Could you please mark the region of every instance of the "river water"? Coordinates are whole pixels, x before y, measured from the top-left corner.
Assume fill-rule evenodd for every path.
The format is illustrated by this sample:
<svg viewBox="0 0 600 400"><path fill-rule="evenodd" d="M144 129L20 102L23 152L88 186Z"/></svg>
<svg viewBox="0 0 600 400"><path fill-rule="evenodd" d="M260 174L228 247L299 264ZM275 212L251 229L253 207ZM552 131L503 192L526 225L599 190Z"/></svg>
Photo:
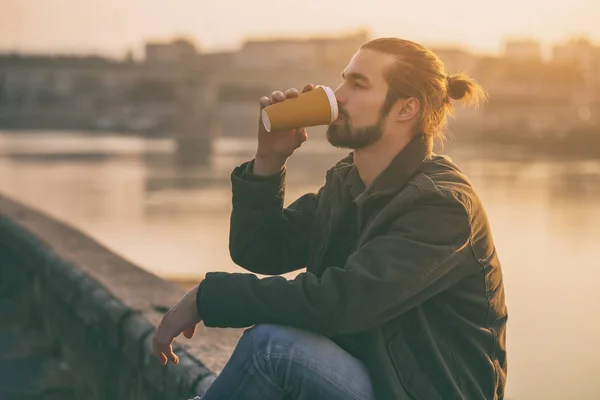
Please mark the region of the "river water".
<svg viewBox="0 0 600 400"><path fill-rule="evenodd" d="M517 148L474 149L464 145L452 147L451 157L470 177L484 202L503 267L509 315L508 342L509 359L508 400L527 400L600 399L600 351L596 343L600 337L600 257L597 250L600 242L600 160L532 158ZM214 145L215 155L207 166L199 167L179 166L174 155L174 143L167 139L144 139L114 135L96 136L84 133L50 132L0 132L0 193L39 209L84 231L102 243L144 268L166 278L200 280L207 271L242 271L229 259L228 242L230 199L229 173L235 166L252 157L255 140L219 139ZM322 185L326 168L346 153L311 138L290 162L286 203Z"/></svg>

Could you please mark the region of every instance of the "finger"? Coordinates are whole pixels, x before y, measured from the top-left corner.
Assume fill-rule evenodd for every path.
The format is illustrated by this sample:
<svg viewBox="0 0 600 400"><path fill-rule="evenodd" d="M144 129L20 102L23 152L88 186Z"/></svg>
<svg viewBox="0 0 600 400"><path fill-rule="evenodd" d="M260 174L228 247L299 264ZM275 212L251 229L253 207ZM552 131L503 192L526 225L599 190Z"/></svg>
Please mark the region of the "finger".
<svg viewBox="0 0 600 400"><path fill-rule="evenodd" d="M195 323L193 326L188 328L183 331L183 334L186 338L191 339L194 335L196 331L197 326Z"/></svg>
<svg viewBox="0 0 600 400"><path fill-rule="evenodd" d="M284 94L280 91L274 91L271 96L271 102L274 103L283 101L285 98Z"/></svg>
<svg viewBox="0 0 600 400"><path fill-rule="evenodd" d="M156 331L153 337L153 354L158 357L162 364L164 365L170 360L176 363L177 357L174 353L172 348L173 338L169 340L165 340L164 336L164 332L161 330L162 326L160 324L159 327Z"/></svg>
<svg viewBox="0 0 600 400"><path fill-rule="evenodd" d="M266 107L271 104L271 101L269 97L268 96L264 96L260 98L260 107L261 109L265 107Z"/></svg>
<svg viewBox="0 0 600 400"><path fill-rule="evenodd" d="M291 88L287 90L286 89L285 96L287 98L293 98L298 96L299 94L298 90L295 88Z"/></svg>
<svg viewBox="0 0 600 400"><path fill-rule="evenodd" d="M166 364L168 360L168 355L170 351L169 346L167 345L163 345L157 344L154 353L161 362L162 364Z"/></svg>
<svg viewBox="0 0 600 400"><path fill-rule="evenodd" d="M302 93L309 91L313 89L314 89L314 85L309 83L310 84L305 85L305 86L302 91Z"/></svg>
<svg viewBox="0 0 600 400"><path fill-rule="evenodd" d="M167 344L169 345L163 345L159 347L160 352L160 356L159 357L164 366L169 361L174 362L172 363L177 364L179 359L178 359L177 355L173 352L172 344Z"/></svg>
<svg viewBox="0 0 600 400"><path fill-rule="evenodd" d="M172 344L171 343L168 347L168 351L166 355L169 360L174 364L178 364L179 360L178 356L174 353L172 346Z"/></svg>
<svg viewBox="0 0 600 400"><path fill-rule="evenodd" d="M166 365L167 361L168 361L166 356L162 353L160 353L158 357L162 365Z"/></svg>

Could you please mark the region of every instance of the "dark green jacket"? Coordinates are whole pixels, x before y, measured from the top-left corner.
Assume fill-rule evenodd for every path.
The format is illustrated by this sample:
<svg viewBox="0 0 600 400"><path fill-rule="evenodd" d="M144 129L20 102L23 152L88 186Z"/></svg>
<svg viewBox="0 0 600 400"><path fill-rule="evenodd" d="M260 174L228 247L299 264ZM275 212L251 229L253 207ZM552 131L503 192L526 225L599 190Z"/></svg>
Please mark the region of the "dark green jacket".
<svg viewBox="0 0 600 400"><path fill-rule="evenodd" d="M370 374L377 399L435 400L440 399L502 399L506 380L505 332L507 316L501 270L486 215L479 199L467 178L447 157L429 155L418 136L393 161L365 191L360 190L360 182L351 154L327 172L325 185L315 194L307 194L284 209L285 170L281 175L262 180L249 179L246 175L251 163L236 168L232 174L233 208L231 219L230 248L232 259L247 270L261 274L276 275L307 267L293 281L277 276L260 279L252 274L208 273L199 290L198 305L200 315L207 327L245 327L261 323L285 324L317 332L330 337L351 339L353 355L364 362ZM344 265L322 265L333 230L340 221L345 189L356 194L357 223L356 248Z"/></svg>

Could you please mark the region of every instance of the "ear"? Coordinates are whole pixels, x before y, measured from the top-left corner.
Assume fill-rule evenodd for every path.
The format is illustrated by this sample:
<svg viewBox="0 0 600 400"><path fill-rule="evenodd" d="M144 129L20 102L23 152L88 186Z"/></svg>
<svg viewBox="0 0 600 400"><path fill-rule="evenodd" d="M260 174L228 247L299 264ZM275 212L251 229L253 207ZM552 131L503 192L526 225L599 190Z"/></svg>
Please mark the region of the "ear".
<svg viewBox="0 0 600 400"><path fill-rule="evenodd" d="M399 122L409 121L417 117L419 113L420 109L420 104L418 99L412 97L405 100L398 102L396 106L397 106L396 119Z"/></svg>

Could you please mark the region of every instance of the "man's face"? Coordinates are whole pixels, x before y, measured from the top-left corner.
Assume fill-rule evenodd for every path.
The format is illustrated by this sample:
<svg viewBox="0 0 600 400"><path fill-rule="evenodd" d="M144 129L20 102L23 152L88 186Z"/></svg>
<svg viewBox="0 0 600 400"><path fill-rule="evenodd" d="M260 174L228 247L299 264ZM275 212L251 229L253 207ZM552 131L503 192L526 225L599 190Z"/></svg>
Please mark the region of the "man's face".
<svg viewBox="0 0 600 400"><path fill-rule="evenodd" d="M370 49L362 49L355 54L342 74L343 82L335 91L339 107L339 118L327 128L327 137L330 143L334 146L343 148L358 149L364 148L378 141L384 134L387 118L388 110L384 110L386 115L382 114L382 108L385 102L388 91L388 84L385 78L385 72L394 62L393 56Z"/></svg>

